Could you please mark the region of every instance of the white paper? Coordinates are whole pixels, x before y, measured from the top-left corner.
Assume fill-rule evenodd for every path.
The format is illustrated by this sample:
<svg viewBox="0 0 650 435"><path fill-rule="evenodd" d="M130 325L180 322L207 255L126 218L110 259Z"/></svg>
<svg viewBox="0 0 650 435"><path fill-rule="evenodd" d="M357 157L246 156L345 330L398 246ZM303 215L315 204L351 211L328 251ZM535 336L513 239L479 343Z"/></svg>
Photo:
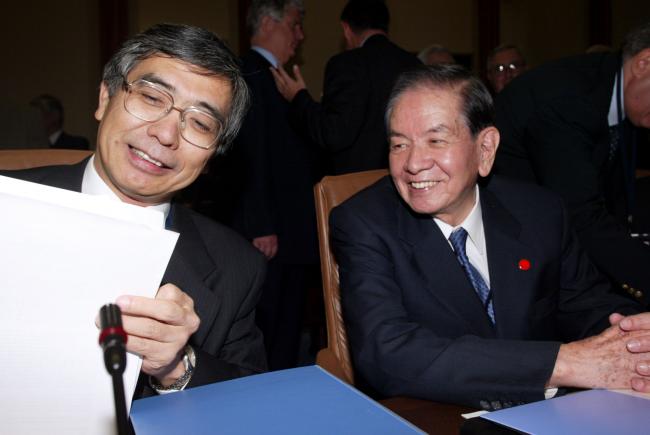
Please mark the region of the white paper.
<svg viewBox="0 0 650 435"><path fill-rule="evenodd" d="M3 312L0 318L0 366L3 370L2 393L0 397L0 431L13 434L115 434L112 382L104 366L95 320L100 307L123 294L153 297L157 290L179 234L162 229L163 215L159 212L106 199L0 177L0 308ZM125 390L129 404L140 367L138 358L128 354L127 369L124 375Z"/></svg>

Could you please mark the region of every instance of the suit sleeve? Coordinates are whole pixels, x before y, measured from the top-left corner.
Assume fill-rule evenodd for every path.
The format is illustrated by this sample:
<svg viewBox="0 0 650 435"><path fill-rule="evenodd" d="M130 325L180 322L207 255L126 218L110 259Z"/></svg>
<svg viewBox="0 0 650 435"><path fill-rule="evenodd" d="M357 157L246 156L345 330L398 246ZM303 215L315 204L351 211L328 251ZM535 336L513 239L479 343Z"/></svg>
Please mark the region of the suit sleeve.
<svg viewBox="0 0 650 435"><path fill-rule="evenodd" d="M603 272L620 285L625 284L631 287L645 290L643 299L647 306L650 295L650 276L647 272L647 264L650 264L650 248L629 236L627 229L618 223L606 208L605 200L600 192L602 168L597 168L593 163L594 143L595 139L590 132L594 129L575 120L571 114L581 109L572 106L567 108L562 102L539 108L528 126L525 138L526 148L536 176L539 183L560 194L568 206L572 223L582 244L589 254L592 260ZM582 111L590 110L585 107Z"/></svg>
<svg viewBox="0 0 650 435"><path fill-rule="evenodd" d="M334 57L328 62L325 72L323 96L320 103L314 101L307 90L300 91L291 102L290 115L295 128L325 149L331 152L336 152L352 146L362 129L369 100L370 87L364 65L356 59L343 58L339 55Z"/></svg>
<svg viewBox="0 0 650 435"><path fill-rule="evenodd" d="M226 339L218 355L214 356L195 348L197 352L197 367L188 387L198 386L263 372L267 370L265 353L262 334L255 324L255 308L260 296L260 291L265 275L265 263L260 257L260 261L254 273L254 277L244 299L242 301L228 332Z"/></svg>
<svg viewBox="0 0 650 435"><path fill-rule="evenodd" d="M381 393L388 396L402 395L485 408L485 402L500 401L504 406L543 399L544 387L552 372L560 343L553 342L488 339L470 335L449 339L444 333L422 325L410 318L402 302L402 289L396 281L393 261L381 234L376 233L358 214L346 209L338 208L333 211L331 220L332 240L339 267L343 308L355 368L362 377Z"/></svg>

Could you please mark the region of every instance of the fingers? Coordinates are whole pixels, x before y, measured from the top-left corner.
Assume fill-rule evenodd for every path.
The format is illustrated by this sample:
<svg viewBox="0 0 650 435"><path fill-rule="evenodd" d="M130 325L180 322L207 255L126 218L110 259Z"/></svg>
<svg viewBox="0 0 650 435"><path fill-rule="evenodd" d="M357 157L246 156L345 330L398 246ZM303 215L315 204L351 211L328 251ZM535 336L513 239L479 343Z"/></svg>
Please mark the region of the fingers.
<svg viewBox="0 0 650 435"><path fill-rule="evenodd" d="M650 380L643 378L633 378L631 381L631 386L633 390L640 392L646 393L650 393Z"/></svg>
<svg viewBox="0 0 650 435"><path fill-rule="evenodd" d="M621 320L625 318L626 317L618 313L612 313L609 317L609 321L611 326L613 326L618 325Z"/></svg>
<svg viewBox="0 0 650 435"><path fill-rule="evenodd" d="M618 324L621 329L626 331L641 330L650 330L650 313L644 313L628 316L622 319Z"/></svg>
<svg viewBox="0 0 650 435"><path fill-rule="evenodd" d="M627 350L633 353L643 353L650 352L650 335L641 334L637 334L626 341L626 346Z"/></svg>
<svg viewBox="0 0 650 435"><path fill-rule="evenodd" d="M306 85L301 73L300 69L298 65L294 64L292 68L294 75L296 81L299 86L303 88L307 86Z"/></svg>
<svg viewBox="0 0 650 435"><path fill-rule="evenodd" d="M278 248L278 240L276 235L269 235L256 238L252 240L253 245L264 254L267 259L271 259L277 254Z"/></svg>

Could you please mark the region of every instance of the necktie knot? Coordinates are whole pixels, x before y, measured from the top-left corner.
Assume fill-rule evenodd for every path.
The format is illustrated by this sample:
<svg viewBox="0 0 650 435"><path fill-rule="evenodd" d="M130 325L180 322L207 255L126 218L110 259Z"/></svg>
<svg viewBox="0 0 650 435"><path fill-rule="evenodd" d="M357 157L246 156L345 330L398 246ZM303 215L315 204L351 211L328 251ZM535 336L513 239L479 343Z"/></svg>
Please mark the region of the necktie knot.
<svg viewBox="0 0 650 435"><path fill-rule="evenodd" d="M460 227L453 231L449 237L449 239L456 254L457 255L461 255L466 257L466 242L468 235L467 231L464 228Z"/></svg>

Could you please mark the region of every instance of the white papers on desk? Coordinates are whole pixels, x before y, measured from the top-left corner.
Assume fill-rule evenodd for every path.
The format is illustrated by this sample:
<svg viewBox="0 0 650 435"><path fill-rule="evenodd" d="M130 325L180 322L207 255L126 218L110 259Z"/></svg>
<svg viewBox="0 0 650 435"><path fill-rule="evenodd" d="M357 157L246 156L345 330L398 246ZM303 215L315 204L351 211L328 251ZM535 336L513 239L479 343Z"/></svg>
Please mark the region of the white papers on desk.
<svg viewBox="0 0 650 435"><path fill-rule="evenodd" d="M33 433L64 434L115 434L113 396L111 379L104 366L102 351L98 344L98 331L94 322L100 307L123 294L153 297L157 290L179 234L163 230L163 213L103 198L90 196L0 176L0 334L2 381L0 404L1 429L3 433L22 434ZM126 394L129 404L140 367L138 358L128 354L127 371L124 376Z"/></svg>

